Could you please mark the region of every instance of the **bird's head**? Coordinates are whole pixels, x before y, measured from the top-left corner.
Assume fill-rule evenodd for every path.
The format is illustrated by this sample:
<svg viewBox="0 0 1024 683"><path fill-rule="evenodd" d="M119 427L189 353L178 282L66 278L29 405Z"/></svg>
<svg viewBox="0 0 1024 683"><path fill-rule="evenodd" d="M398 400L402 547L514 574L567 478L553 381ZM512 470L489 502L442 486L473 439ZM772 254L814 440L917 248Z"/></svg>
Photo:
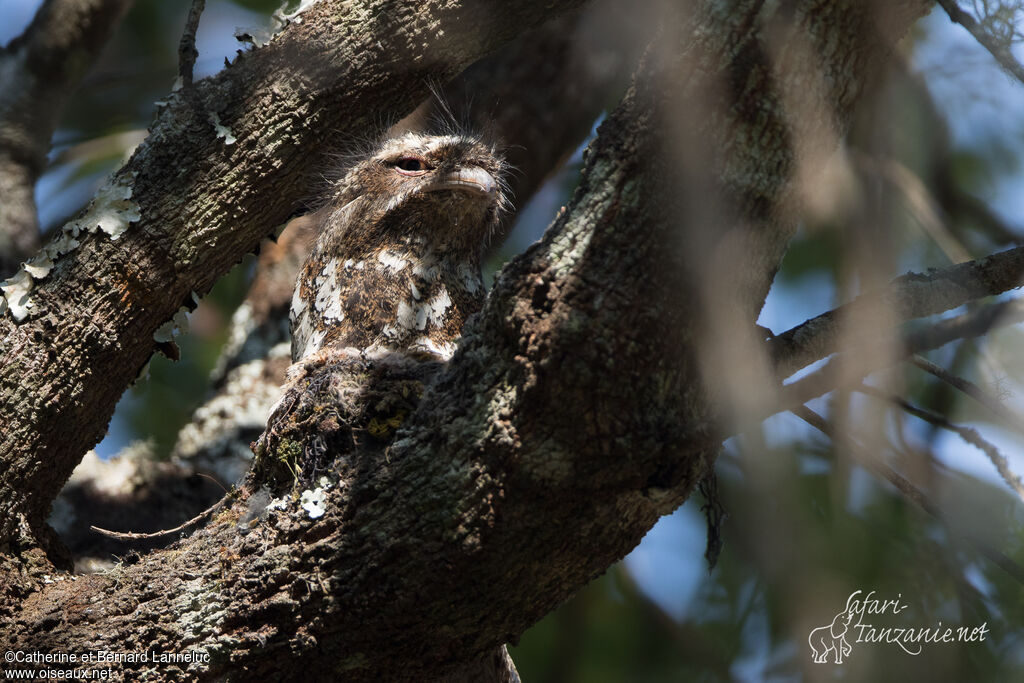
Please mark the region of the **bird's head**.
<svg viewBox="0 0 1024 683"><path fill-rule="evenodd" d="M335 201L336 211L348 213L345 223L356 219L360 224L369 228L360 238L367 240L368 247L411 239L425 242L438 251L479 250L496 226L507 201L504 180L505 164L499 153L476 137L464 135L427 135L408 133L384 142L375 152L353 167L339 183L340 191Z"/></svg>

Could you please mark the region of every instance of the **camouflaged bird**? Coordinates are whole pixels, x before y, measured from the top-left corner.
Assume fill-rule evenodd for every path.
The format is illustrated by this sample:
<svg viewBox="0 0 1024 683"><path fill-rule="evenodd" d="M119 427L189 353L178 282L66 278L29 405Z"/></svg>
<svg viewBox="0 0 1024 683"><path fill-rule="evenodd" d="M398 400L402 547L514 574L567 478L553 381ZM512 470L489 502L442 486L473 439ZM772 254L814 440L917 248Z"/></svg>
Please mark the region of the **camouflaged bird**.
<svg viewBox="0 0 1024 683"><path fill-rule="evenodd" d="M453 353L465 319L482 307L485 293L481 273L482 251L504 208L503 161L493 148L474 137L463 135L430 136L411 133L388 140L356 164L333 187L333 194L312 220L320 224L318 237L299 275L291 305L292 361L281 398L271 410L267 429L253 446L256 459L252 481L271 484L275 491L311 484L327 473L333 481L346 482L355 477L362 457L377 457L375 448L387 443L416 407L427 385Z"/></svg>
<svg viewBox="0 0 1024 683"><path fill-rule="evenodd" d="M385 141L372 155L355 165L336 185L331 202L317 213L323 216L319 237L300 273L290 311L293 362L312 363L329 348L373 356L393 351L440 360L450 359L465 319L482 307L484 292L481 271L481 255L488 236L494 229L506 202L502 179L504 162L494 149L477 138L464 135L432 136L410 133Z"/></svg>

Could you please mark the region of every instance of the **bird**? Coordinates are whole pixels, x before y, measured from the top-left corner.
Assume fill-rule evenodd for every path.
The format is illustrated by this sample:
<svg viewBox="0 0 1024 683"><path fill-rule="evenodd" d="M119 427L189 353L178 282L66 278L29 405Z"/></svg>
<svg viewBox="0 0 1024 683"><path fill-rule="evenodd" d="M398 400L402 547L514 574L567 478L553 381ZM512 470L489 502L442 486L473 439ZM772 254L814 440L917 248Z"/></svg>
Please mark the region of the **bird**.
<svg viewBox="0 0 1024 683"><path fill-rule="evenodd" d="M251 445L256 456L252 482L270 482L277 488L311 484L330 471L340 482L351 479L360 450L388 442L416 408L425 388L452 357L466 319L481 309L486 296L480 265L487 242L507 208L506 165L501 153L481 137L461 132L430 134L411 132L383 140L337 175L310 222L319 233L298 275L290 306L291 359L281 397L271 409L265 432Z"/></svg>
<svg viewBox="0 0 1024 683"><path fill-rule="evenodd" d="M299 274L289 310L292 363L316 363L330 350L373 356L396 353L443 361L450 360L465 320L482 307L485 295L481 266L484 248L507 207L504 159L495 146L474 135L460 132L435 135L410 132L385 140L349 168L331 188L325 205L318 212L319 234Z"/></svg>

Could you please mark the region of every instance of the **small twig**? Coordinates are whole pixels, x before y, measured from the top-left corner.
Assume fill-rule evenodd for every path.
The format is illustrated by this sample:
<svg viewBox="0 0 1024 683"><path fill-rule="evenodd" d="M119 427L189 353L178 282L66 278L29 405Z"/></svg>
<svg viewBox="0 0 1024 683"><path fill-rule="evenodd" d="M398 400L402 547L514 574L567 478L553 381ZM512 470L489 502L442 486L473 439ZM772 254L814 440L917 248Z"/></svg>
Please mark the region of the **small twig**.
<svg viewBox="0 0 1024 683"><path fill-rule="evenodd" d="M1014 58L1008 46L999 43L993 37L975 18L960 8L955 0L938 0L938 4L946 11L952 21L961 25L984 47L1003 68L1024 85L1024 66Z"/></svg>
<svg viewBox="0 0 1024 683"><path fill-rule="evenodd" d="M227 495L231 493L229 489L222 484L220 480L208 474L201 472L195 472L195 474L206 479L210 481L220 488Z"/></svg>
<svg viewBox="0 0 1024 683"><path fill-rule="evenodd" d="M908 480L877 458L858 457L858 462L863 466L889 481L900 492L915 503L923 510L931 515L938 517L940 513L939 508L929 500L925 494ZM795 415L820 431L834 441L837 440L836 430L820 415L806 406L800 406L790 411Z"/></svg>
<svg viewBox="0 0 1024 683"><path fill-rule="evenodd" d="M906 412L928 423L957 435L967 443L981 450L993 464L1006 484L1024 501L1024 483L1018 475L1011 470L1007 459L996 446L980 435L975 429L955 424L943 415L915 406L901 397L887 394L873 387L863 384L856 388L859 392L892 402Z"/></svg>
<svg viewBox="0 0 1024 683"><path fill-rule="evenodd" d="M999 400L977 384L954 374L917 354L909 358L912 364L971 397L995 415L1009 423L1017 431L1024 434L1024 420L1022 416L1009 409Z"/></svg>
<svg viewBox="0 0 1024 683"><path fill-rule="evenodd" d="M122 532L118 532L104 529L94 526L90 526L91 530L108 537L120 540L133 540L158 538L182 531L205 519L227 500L231 498L231 493L229 493L208 508L191 519L174 528L150 533Z"/></svg>
<svg viewBox="0 0 1024 683"><path fill-rule="evenodd" d="M709 573L713 570L721 553L723 542L721 528L728 514L721 500L718 490L718 481L713 469L698 485L701 494L706 502L700 509L705 514L707 534L705 556Z"/></svg>
<svg viewBox="0 0 1024 683"><path fill-rule="evenodd" d="M953 341L983 336L994 328L1024 321L1024 300L1017 299L986 305L963 315L940 321L921 329L906 333L899 338L880 341L874 353L871 349L859 349L854 360L854 354L849 352L841 353L817 370L782 387L779 401L775 407L775 412L782 412L839 388L844 378L854 377L858 380L887 365L918 353L935 349ZM855 368L851 363L858 363Z"/></svg>
<svg viewBox="0 0 1024 683"><path fill-rule="evenodd" d="M205 7L205 0L193 0L187 17L185 27L179 45L179 75L184 89L188 91L192 87L194 66L198 56L198 52L195 46L198 27L201 15Z"/></svg>
<svg viewBox="0 0 1024 683"><path fill-rule="evenodd" d="M912 483L878 458L867 455L856 443L850 441L859 463L870 471L890 482L899 492L919 506L922 510L947 526L951 528L940 509L919 489ZM971 543L985 556L1019 583L1024 584L1024 568L1002 552L982 541L966 535L967 540ZM835 428L820 415L805 406L800 406L790 411L832 439L836 439Z"/></svg>

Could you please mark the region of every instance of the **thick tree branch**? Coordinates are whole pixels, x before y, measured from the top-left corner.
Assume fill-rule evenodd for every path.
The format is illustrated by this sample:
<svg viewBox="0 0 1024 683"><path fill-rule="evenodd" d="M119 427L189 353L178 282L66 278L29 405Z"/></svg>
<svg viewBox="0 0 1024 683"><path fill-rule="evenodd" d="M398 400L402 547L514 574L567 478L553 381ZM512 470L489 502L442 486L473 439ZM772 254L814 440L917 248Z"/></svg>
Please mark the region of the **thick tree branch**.
<svg viewBox="0 0 1024 683"><path fill-rule="evenodd" d="M0 255L0 279L13 274L21 262L33 254L39 246L39 230L34 194L35 183L44 169L51 139L59 117L69 97L107 42L131 4L131 0L47 0L40 8L26 31L0 52L0 73L4 74L0 102Z"/></svg>
<svg viewBox="0 0 1024 683"><path fill-rule="evenodd" d="M304 398L317 401L309 422L264 458L334 457L323 485L273 500L257 473L232 507L173 551L152 553L113 575L27 587L47 613L23 612L10 635L12 649L60 648L135 649L140 640L210 653L188 673L207 680L234 670L285 680L343 676L350 680L434 680L465 671L468 663L488 657L636 544L659 516L677 506L706 472L719 437L708 386L714 378L700 362L707 308L700 283L723 254L740 256L747 267L726 297L750 327L796 223L794 138L828 129L841 132L861 89L898 36L928 7L924 2L888 3L882 19L858 0L798 2L792 15L774 17L784 28L782 46L800 45L773 62L758 36L760 1L706 2L691 16L667 23L662 45L651 52L626 99L603 123L572 201L542 240L501 272L484 312L472 322L455 357L384 452L366 440L353 451L331 450L342 431L332 368L315 370ZM364 374L423 373L422 364L351 363ZM74 614L82 604L104 604L89 624ZM278 655L286 651L304 660L301 673ZM58 634L48 628L57 612L64 626ZM155 675L171 678L184 672L169 666ZM263 139L277 140L273 125Z"/></svg>
<svg viewBox="0 0 1024 683"><path fill-rule="evenodd" d="M580 145L607 102L620 95L663 10L664 2L651 2L640 11L624 0L602 0L570 15L551 21L470 67L443 89L444 105L457 121L498 140L515 171L508 178L516 207L525 204L541 184ZM213 396L197 410L191 423L182 430L173 453L202 470L214 472L224 481L236 481L252 459L248 444L263 430L266 415L279 396L288 357L287 314L299 268L315 237L308 217L293 220L275 243L263 245L252 289L233 318L229 342L214 373ZM432 97L395 128L426 130L436 112L437 99ZM621 17L626 8L631 8L628 19ZM501 244L498 235L492 245Z"/></svg>
<svg viewBox="0 0 1024 683"><path fill-rule="evenodd" d="M442 564L451 566L467 595L485 597L499 630L518 633L566 596L568 586L578 585L632 548L658 517L678 505L703 476L717 440L697 353L703 316L686 251L695 245L681 241L680 224L706 217L685 204L694 190L739 210L715 216L735 231L704 237L709 244L747 240L750 288L741 289L743 307L758 299L762 282L779 264L769 260L792 230L796 217L776 201L785 194L788 145L773 97L797 104L820 93L809 92L795 57L773 82L753 33L758 3L735 3L717 13L697 14L692 35L677 39L688 48L687 59L640 78L622 106L610 115L588 153L578 192L542 241L501 271L483 314L471 325L451 366L425 395L422 408L391 445L388 467L373 488L381 498L360 507L361 526L350 532L375 548L374 538L436 539ZM869 73L887 44L865 20L861 3L807 3L789 30L833 46L816 55L827 71L853 68L855 82ZM687 120L694 128L683 131L688 150L721 175L692 184L693 179L660 137L667 120ZM424 620L440 603L397 595L394 608ZM718 99L706 97L724 73L743 86ZM470 652L490 645L482 631L458 641ZM451 492L462 491L451 515L421 515L443 504L451 510ZM843 121L856 96L845 90L835 118ZM850 38L838 47L821 33L826 25ZM442 592L439 575L421 589L426 596ZM425 575L416 558L408 559L402 573ZM688 118L673 108L681 100L697 110ZM447 528L460 544L443 544L437 533ZM508 549L515 547L518 571L510 572ZM727 143L742 138L758 151ZM416 497L423 508L398 503ZM800 130L818 120L792 122ZM747 110L756 91L760 105ZM518 586L536 586L528 596ZM422 493L425 480L438 482Z"/></svg>
<svg viewBox="0 0 1024 683"><path fill-rule="evenodd" d="M322 141L327 130L344 139L364 132L384 112L406 113L426 96L428 79L447 80L475 59L529 27L580 3L541 1L497 4L435 0L429 2L320 0L266 46L239 57L231 68L194 85L195 103L177 95L158 114L149 137L76 223L52 247L48 258L60 257L55 267L25 295L31 273L22 273L21 290L7 291L10 310L0 321L3 444L0 457L5 466L0 485L0 545L17 536L16 529L38 528L51 501L85 450L100 439L118 398L154 351L154 333L197 293L205 293L217 279L296 209L312 175L324 162ZM41 377L42 383L25 387L25 377Z"/></svg>

